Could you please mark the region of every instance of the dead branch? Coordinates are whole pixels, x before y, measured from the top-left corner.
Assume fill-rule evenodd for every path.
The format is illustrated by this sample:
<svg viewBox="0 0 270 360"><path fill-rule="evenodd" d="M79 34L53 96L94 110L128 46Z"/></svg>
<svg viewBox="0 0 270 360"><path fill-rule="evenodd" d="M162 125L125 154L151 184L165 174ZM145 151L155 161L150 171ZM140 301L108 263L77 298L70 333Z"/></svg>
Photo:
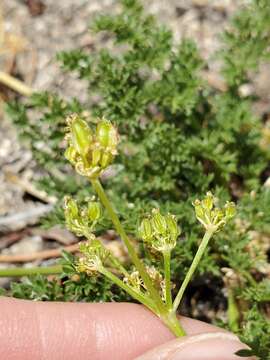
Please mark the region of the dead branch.
<svg viewBox="0 0 270 360"><path fill-rule="evenodd" d="M21 263L47 259L52 258L60 257L63 250L64 250L71 253L77 252L79 248L79 243L72 245L60 248L47 250L42 251L30 254L8 255L0 255L0 263L16 263L20 262Z"/></svg>

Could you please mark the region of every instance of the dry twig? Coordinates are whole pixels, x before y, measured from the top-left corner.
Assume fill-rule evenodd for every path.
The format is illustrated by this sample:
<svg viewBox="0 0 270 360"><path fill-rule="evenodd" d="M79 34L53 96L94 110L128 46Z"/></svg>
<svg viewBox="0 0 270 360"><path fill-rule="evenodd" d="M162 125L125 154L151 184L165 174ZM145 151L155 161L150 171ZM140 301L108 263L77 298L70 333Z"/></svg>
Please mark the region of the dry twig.
<svg viewBox="0 0 270 360"><path fill-rule="evenodd" d="M20 231L12 232L8 234L1 237L0 240L0 250L2 250L10 246L16 242L20 240L26 235L28 234L28 229L24 230L26 231Z"/></svg>
<svg viewBox="0 0 270 360"><path fill-rule="evenodd" d="M46 250L30 254L8 255L0 255L0 263L14 263L21 262L19 263L29 262L37 260L42 260L46 259L59 257L61 256L61 252L64 250L71 253L78 251L79 247L79 244L75 244L73 245L72 245L61 248Z"/></svg>

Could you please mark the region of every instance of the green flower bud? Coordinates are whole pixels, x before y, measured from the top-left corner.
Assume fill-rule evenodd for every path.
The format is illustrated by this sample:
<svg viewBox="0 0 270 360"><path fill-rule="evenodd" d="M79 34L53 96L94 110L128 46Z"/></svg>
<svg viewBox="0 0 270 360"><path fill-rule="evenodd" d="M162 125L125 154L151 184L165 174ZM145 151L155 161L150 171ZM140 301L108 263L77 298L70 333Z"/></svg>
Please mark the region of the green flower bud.
<svg viewBox="0 0 270 360"><path fill-rule="evenodd" d="M147 219L143 219L139 228L139 234L142 239L147 242L151 240L152 236L152 229L150 220L146 218Z"/></svg>
<svg viewBox="0 0 270 360"><path fill-rule="evenodd" d="M205 213L203 206L201 205L201 201L197 199L193 202L194 209L195 207L195 212L197 219L201 222L203 221Z"/></svg>
<svg viewBox="0 0 270 360"><path fill-rule="evenodd" d="M116 149L116 147L118 143L118 138L117 131L113 125L108 121L107 120L103 120L98 123L96 131L96 138L98 142L102 147L107 148Z"/></svg>
<svg viewBox="0 0 270 360"><path fill-rule="evenodd" d="M78 236L83 236L84 234L84 225L80 215L78 207L76 201L75 201L70 197L65 197L64 204L64 209L66 224L67 228Z"/></svg>
<svg viewBox="0 0 270 360"><path fill-rule="evenodd" d="M78 207L76 201L70 197L68 196L67 195L64 199L64 204L65 214L69 217L75 219L77 219L79 215Z"/></svg>
<svg viewBox="0 0 270 360"><path fill-rule="evenodd" d="M236 213L236 208L235 203L231 202L227 202L225 206L225 213L226 219L230 219L234 217Z"/></svg>
<svg viewBox="0 0 270 360"><path fill-rule="evenodd" d="M106 168L109 164L110 165L113 159L113 158L112 154L107 152L108 153L103 153L101 161L101 166L102 168Z"/></svg>
<svg viewBox="0 0 270 360"><path fill-rule="evenodd" d="M203 208L210 211L213 207L214 203L214 198L213 194L209 191L206 196L201 202Z"/></svg>
<svg viewBox="0 0 270 360"><path fill-rule="evenodd" d="M102 153L100 149L98 148L94 148L92 152L92 166L97 166L99 164Z"/></svg>
<svg viewBox="0 0 270 360"><path fill-rule="evenodd" d="M76 163L77 153L75 149L71 144L66 150L64 155L67 160L72 164L75 165Z"/></svg>
<svg viewBox="0 0 270 360"><path fill-rule="evenodd" d="M167 225L165 217L160 214L159 209L153 209L152 214L153 212L153 215L151 221L152 227L155 233L156 232L158 234L165 235L167 230Z"/></svg>
<svg viewBox="0 0 270 360"><path fill-rule="evenodd" d="M88 208L87 212L88 218L91 220L89 221L96 222L101 216L101 207L99 203L97 202L89 202L88 204Z"/></svg>
<svg viewBox="0 0 270 360"><path fill-rule="evenodd" d="M73 115L68 119L68 123L70 128L71 139L71 143L78 154L84 157L86 156L93 141L92 131L88 125L84 120L80 119L78 115Z"/></svg>
<svg viewBox="0 0 270 360"><path fill-rule="evenodd" d="M168 232L170 236L173 241L176 241L177 237L180 235L181 231L177 224L177 222L175 216L171 215L172 214L167 214L165 217L166 222L167 224Z"/></svg>

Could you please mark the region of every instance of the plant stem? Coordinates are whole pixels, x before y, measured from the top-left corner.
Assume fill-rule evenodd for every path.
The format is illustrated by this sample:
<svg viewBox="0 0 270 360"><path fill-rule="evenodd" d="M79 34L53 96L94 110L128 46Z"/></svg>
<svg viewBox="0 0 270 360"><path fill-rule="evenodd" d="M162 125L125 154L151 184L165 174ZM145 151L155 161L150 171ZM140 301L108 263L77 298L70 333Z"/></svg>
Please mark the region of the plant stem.
<svg viewBox="0 0 270 360"><path fill-rule="evenodd" d="M154 287L150 278L146 270L144 265L139 258L124 229L119 219L100 182L98 179L90 179L91 183L99 198L101 202L106 209L114 225L116 230L120 236L123 241L134 264L139 272L142 279L152 299L157 305L159 315L166 313L166 308L158 292Z"/></svg>
<svg viewBox="0 0 270 360"><path fill-rule="evenodd" d="M171 278L170 267L171 255L171 251L163 251L164 267L165 286L165 295L166 303L169 309L173 308L172 307L171 285L170 276Z"/></svg>
<svg viewBox="0 0 270 360"><path fill-rule="evenodd" d="M216 229L214 228L208 228L206 232L197 251L197 252L189 269L183 282L175 299L173 305L173 311L176 312L178 307L180 303L186 288L190 281L198 265L207 246L209 241Z"/></svg>
<svg viewBox="0 0 270 360"><path fill-rule="evenodd" d="M110 260L111 262L115 267L117 269L125 276L128 277L129 275L128 271L125 269L118 259L113 256L110 256Z"/></svg>
<svg viewBox="0 0 270 360"><path fill-rule="evenodd" d="M246 279L247 280L249 281L252 286L256 286L257 284L257 283L249 272L245 270L243 270L239 273L243 273L242 274Z"/></svg>
<svg viewBox="0 0 270 360"><path fill-rule="evenodd" d="M21 81L15 78L4 72L0 71L0 82L24 96L30 96L32 95L34 91L29 87Z"/></svg>
<svg viewBox="0 0 270 360"><path fill-rule="evenodd" d="M228 289L228 308L227 313L229 326L230 330L236 333L239 331L239 324L240 316L236 301L235 300L234 293L232 289Z"/></svg>
<svg viewBox="0 0 270 360"><path fill-rule="evenodd" d="M186 333L184 329L182 327L179 321L176 316L175 312L171 311L169 312L168 312L166 316L161 318L163 321L173 333L176 337L181 337L186 335Z"/></svg>
<svg viewBox="0 0 270 360"><path fill-rule="evenodd" d="M157 311L156 304L148 297L134 290L129 286L122 281L116 276L105 268L104 267L98 271L101 273L121 288L125 291L131 296L138 301L147 307L153 312L156 313ZM164 313L161 317L162 320L171 331L174 335L178 337L185 336L186 334L184 330L181 326L174 312L169 311L169 312Z"/></svg>
<svg viewBox="0 0 270 360"><path fill-rule="evenodd" d="M169 311L164 304L158 292L154 287L144 265L139 258L125 231L102 186L98 179L93 180L89 179L101 202L106 209L114 225L116 230L120 236L127 248L130 256L139 273L142 278L151 298L145 296L141 294L139 294L127 285L122 282L118 277L105 269L102 270L102 273L109 278L120 287L129 293L133 297L146 306L161 318L162 320L175 335L176 336L185 336L185 331L181 326L174 311ZM166 263L166 267L170 266Z"/></svg>
<svg viewBox="0 0 270 360"><path fill-rule="evenodd" d="M40 274L45 275L57 274L62 272L62 266L60 265L54 265L56 266L45 267L41 267L21 268L14 268L0 269L0 277L19 277L23 276L36 275Z"/></svg>
<svg viewBox="0 0 270 360"><path fill-rule="evenodd" d="M98 271L101 273L121 288L125 291L131 296L138 301L147 307L152 311L156 312L156 307L154 302L148 297L134 290L129 286L126 284L116 276L105 268L104 267Z"/></svg>

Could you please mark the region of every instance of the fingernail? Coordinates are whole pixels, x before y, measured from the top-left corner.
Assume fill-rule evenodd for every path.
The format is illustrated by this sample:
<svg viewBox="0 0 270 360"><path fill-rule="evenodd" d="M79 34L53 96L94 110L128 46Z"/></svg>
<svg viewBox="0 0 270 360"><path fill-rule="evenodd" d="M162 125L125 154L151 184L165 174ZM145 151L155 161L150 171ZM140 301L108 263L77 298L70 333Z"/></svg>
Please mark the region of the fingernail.
<svg viewBox="0 0 270 360"><path fill-rule="evenodd" d="M219 332L215 333L208 333L176 339L153 350L135 360L210 360L240 360L241 358L234 354L235 352L246 347L246 345L242 344L236 336L232 334L224 332ZM251 360L253 358L244 358L247 360Z"/></svg>
<svg viewBox="0 0 270 360"><path fill-rule="evenodd" d="M243 348L243 344L241 344L237 337L233 335L224 333L213 333L211 334L203 334L195 336L189 339L178 348L177 350L173 351L168 355L167 359L174 360L186 359L187 360L217 360L215 359L224 360L232 360L241 359L234 353L242 348Z"/></svg>

